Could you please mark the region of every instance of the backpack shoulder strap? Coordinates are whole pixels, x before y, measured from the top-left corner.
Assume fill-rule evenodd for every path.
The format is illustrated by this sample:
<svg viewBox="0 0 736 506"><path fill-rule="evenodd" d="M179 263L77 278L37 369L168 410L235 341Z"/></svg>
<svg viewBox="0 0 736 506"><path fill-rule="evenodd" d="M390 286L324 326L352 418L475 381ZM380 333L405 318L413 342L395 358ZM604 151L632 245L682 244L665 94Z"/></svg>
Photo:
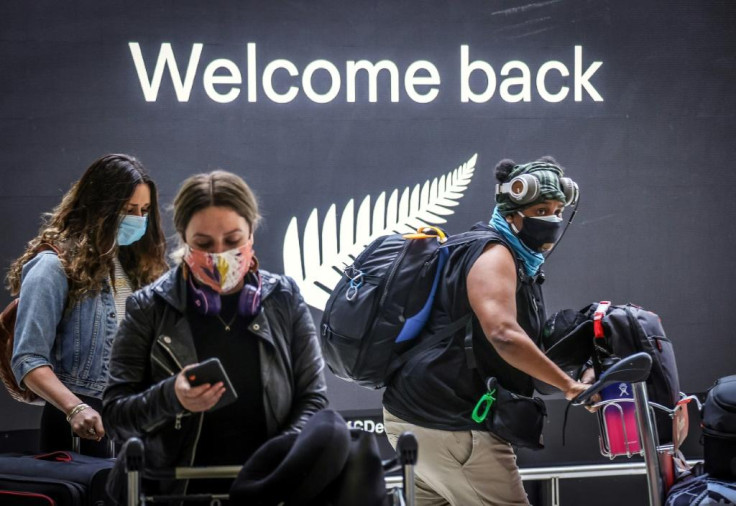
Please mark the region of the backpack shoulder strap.
<svg viewBox="0 0 736 506"><path fill-rule="evenodd" d="M484 228L475 228L469 231L449 237L449 239L441 246L451 248L479 240L491 241L502 244L509 249L516 268L517 276L517 292L521 289L522 283L531 278L525 272L523 266L517 257L512 246L501 234L491 227L479 224L475 226ZM536 277L541 275L541 271Z"/></svg>
<svg viewBox="0 0 736 506"><path fill-rule="evenodd" d="M481 229L473 229L462 233L449 236L447 240L443 245L443 247L452 247L483 239L494 239L507 245L507 243L503 236L493 229L489 227Z"/></svg>

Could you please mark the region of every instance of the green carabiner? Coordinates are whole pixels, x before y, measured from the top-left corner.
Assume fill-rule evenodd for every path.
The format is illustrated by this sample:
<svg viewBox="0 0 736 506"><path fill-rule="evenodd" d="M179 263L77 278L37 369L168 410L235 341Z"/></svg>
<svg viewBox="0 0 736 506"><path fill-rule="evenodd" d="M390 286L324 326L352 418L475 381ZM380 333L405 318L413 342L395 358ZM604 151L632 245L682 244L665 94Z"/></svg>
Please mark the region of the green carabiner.
<svg viewBox="0 0 736 506"><path fill-rule="evenodd" d="M483 423L487 417L490 410L493 404L496 399L493 395L496 393L496 389L493 390L484 394L480 399L473 410L472 417L473 420L478 423ZM479 414L481 407L485 403L486 405L482 414L483 415Z"/></svg>

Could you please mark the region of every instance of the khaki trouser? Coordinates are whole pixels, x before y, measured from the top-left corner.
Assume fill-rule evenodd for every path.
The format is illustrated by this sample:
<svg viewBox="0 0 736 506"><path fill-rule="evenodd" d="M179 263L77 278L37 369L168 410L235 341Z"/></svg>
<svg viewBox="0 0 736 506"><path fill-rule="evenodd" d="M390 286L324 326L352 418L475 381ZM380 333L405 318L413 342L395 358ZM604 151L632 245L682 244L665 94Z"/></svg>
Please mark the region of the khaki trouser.
<svg viewBox="0 0 736 506"><path fill-rule="evenodd" d="M469 506L476 505L513 506L529 504L516 463L516 457L511 446L490 433L483 431L450 431L430 429L411 424L396 417L384 409L384 424L390 444L395 448L398 437L403 431L410 431L416 436L418 443L418 461L415 468L416 478L416 505L421 506Z"/></svg>

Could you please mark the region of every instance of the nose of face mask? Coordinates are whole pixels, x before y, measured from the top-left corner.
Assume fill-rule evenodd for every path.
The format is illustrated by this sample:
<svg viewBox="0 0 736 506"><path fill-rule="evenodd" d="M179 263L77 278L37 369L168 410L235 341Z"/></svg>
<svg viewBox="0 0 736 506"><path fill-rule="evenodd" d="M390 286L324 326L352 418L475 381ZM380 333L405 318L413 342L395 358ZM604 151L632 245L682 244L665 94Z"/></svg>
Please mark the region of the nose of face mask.
<svg viewBox="0 0 736 506"><path fill-rule="evenodd" d="M533 219L551 223L559 223L563 221L562 217L554 215L546 216L536 216L530 217L525 215L519 211L518 213L522 218L529 219Z"/></svg>
<svg viewBox="0 0 736 506"><path fill-rule="evenodd" d="M126 246L134 243L142 238L146 231L147 225L147 216L126 215L120 223L117 236L118 244L121 246Z"/></svg>

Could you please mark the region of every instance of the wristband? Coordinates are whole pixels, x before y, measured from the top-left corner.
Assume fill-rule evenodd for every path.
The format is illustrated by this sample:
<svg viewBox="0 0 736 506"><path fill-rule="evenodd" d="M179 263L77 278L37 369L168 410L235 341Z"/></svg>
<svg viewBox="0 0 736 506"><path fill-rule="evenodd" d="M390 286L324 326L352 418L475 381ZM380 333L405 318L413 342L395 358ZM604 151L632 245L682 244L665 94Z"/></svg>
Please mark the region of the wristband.
<svg viewBox="0 0 736 506"><path fill-rule="evenodd" d="M79 413L83 411L89 407L87 404L83 403L79 403L79 404L73 407L67 416L66 420L69 424L73 418L74 417Z"/></svg>

